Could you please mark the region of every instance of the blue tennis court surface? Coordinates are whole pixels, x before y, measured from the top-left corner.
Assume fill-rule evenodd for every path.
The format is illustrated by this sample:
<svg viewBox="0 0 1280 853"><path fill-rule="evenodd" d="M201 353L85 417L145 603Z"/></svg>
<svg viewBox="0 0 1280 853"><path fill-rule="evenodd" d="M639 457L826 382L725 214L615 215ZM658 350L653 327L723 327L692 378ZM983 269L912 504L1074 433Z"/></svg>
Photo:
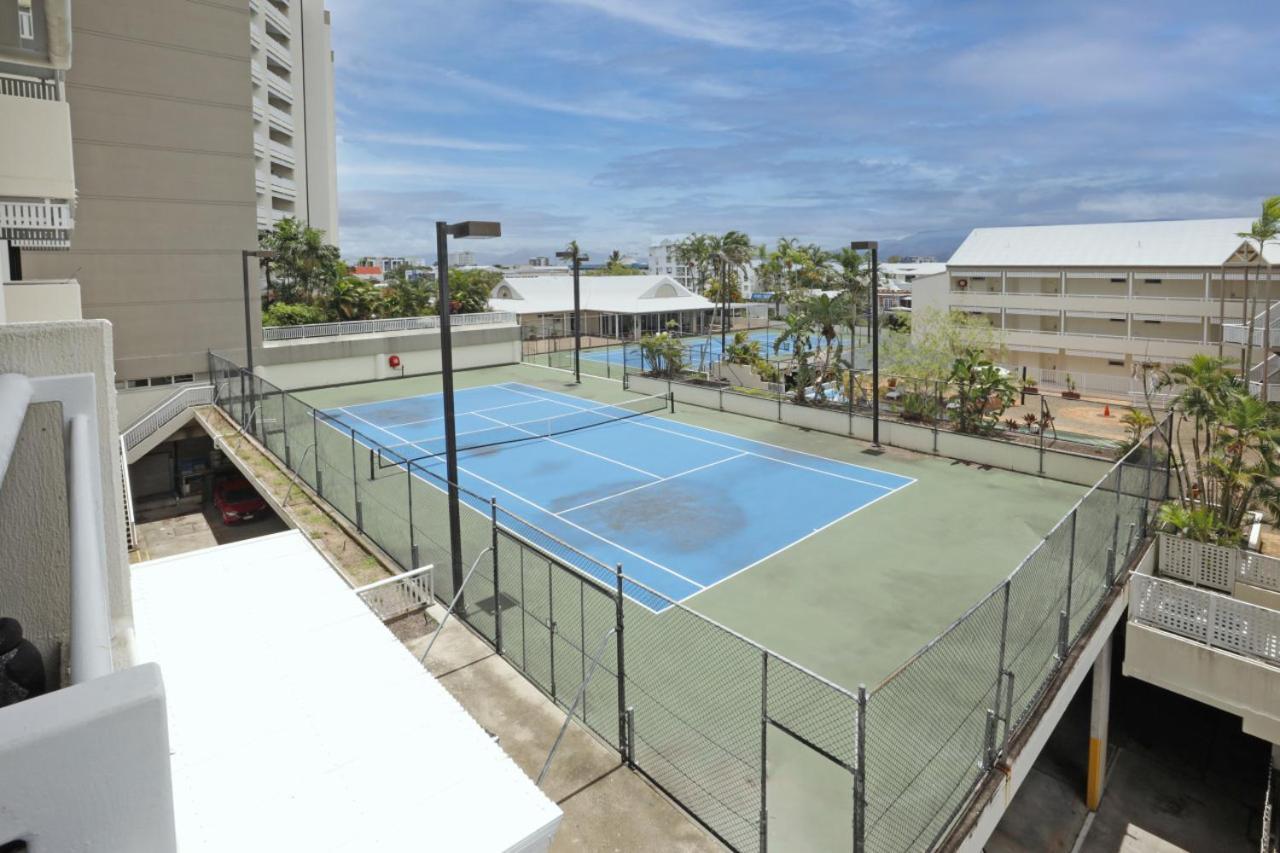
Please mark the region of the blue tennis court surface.
<svg viewBox="0 0 1280 853"><path fill-rule="evenodd" d="M708 336L690 336L682 339L686 352L686 361L696 368L705 369L710 362L719 361L722 350L720 333L716 332ZM584 360L622 364L635 368L642 368L642 354L638 344L633 342L626 346L617 345L584 349L582 355ZM793 344L788 340L775 350L775 344L781 333L778 329L759 329L748 332L748 340L760 344L760 355L766 359L787 358L793 354ZM846 334L840 337L847 355L852 354L854 349L850 336ZM870 357L858 352L859 368L863 359ZM730 332L728 341L731 346L735 336ZM812 342L815 346L823 342L815 337Z"/></svg>
<svg viewBox="0 0 1280 853"><path fill-rule="evenodd" d="M626 575L679 602L729 578L914 481L906 477L681 423L652 410L664 404L653 398L608 405L516 382L460 389L455 393L458 446L489 445L459 453L459 484L482 495L492 495L514 513L609 567L621 563ZM409 458L443 453L443 400L433 394L330 409L326 415ZM443 459L419 462L443 473Z"/></svg>

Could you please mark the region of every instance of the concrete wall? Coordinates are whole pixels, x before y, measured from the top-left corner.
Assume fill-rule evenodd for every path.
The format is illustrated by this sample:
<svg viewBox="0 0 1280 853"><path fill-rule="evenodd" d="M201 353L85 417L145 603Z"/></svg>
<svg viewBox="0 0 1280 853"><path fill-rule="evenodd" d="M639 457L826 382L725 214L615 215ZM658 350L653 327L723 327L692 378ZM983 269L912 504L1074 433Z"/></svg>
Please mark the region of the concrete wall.
<svg viewBox="0 0 1280 853"><path fill-rule="evenodd" d="M73 10L75 61L67 79L79 204L69 253L23 253L26 278L79 278L85 316L109 319L114 325L116 369L122 379L203 371L208 348L231 351L243 347L241 249L256 247L256 204L249 67L248 0L197 3L168 0L76 0Z"/></svg>
<svg viewBox="0 0 1280 853"><path fill-rule="evenodd" d="M302 74L295 74L295 99L301 99L304 112L301 122L304 134L295 151L296 160L306 163L299 174L299 206L310 225L325 231L327 242L339 245L336 167L336 128L334 90L334 66L329 18L323 0L300 0L298 17L299 25L295 34L301 59ZM295 117L295 128L299 122Z"/></svg>
<svg viewBox="0 0 1280 853"><path fill-rule="evenodd" d="M129 851L133 853L169 853L176 849L165 697L158 666L147 664L0 709L0 790L4 791L4 807L0 809L0 840L26 839L32 851Z"/></svg>
<svg viewBox="0 0 1280 853"><path fill-rule="evenodd" d="M104 460L101 477L109 598L116 663L118 667L131 663L132 625L132 605L124 527L121 472L112 357L111 325L100 320L0 325L0 373L12 372L37 377L92 373L95 385L99 459ZM41 552L11 567L7 555L20 552L21 542L33 535L28 522L0 519L0 575L12 575L19 584L47 585L49 573L68 564L63 553L52 540L41 546ZM17 481L6 476L5 491L13 488L33 502L38 494L50 488L50 472L42 466ZM64 480L65 474L58 470L55 480Z"/></svg>
<svg viewBox="0 0 1280 853"><path fill-rule="evenodd" d="M260 365L256 371L277 386L287 390L298 388L440 372L439 331L416 331L412 332L329 338L268 344L259 355ZM517 363L521 357L520 330L512 325L456 329L452 335L455 370ZM392 354L400 355L402 369L391 369L387 358Z"/></svg>
<svg viewBox="0 0 1280 853"><path fill-rule="evenodd" d="M21 621L25 635L41 652L46 663L48 684L60 683L60 655L70 636L70 547L62 411L58 403L39 403L29 407L0 491L0 551L3 555L4 570L0 572L0 616L10 616Z"/></svg>
<svg viewBox="0 0 1280 853"><path fill-rule="evenodd" d="M24 281L16 283L4 283L2 291L4 305L0 317L1 322L32 322L82 319L81 295L78 282L72 279L55 281Z"/></svg>
<svg viewBox="0 0 1280 853"><path fill-rule="evenodd" d="M0 95L0 115L3 119L0 135L0 198L73 200L76 196L76 186L72 155L70 115L68 103Z"/></svg>

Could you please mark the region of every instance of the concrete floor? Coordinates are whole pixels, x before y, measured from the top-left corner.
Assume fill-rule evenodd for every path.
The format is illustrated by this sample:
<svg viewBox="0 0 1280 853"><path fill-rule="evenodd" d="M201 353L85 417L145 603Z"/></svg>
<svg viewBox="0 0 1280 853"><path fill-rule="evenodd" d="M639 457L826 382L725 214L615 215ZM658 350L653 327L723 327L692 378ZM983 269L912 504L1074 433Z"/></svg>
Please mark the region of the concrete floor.
<svg viewBox="0 0 1280 853"><path fill-rule="evenodd" d="M725 850L721 844L639 775L622 765L618 751L606 746L577 723L570 724L541 788L563 809L564 815L552 851L672 851L678 853ZM451 620L432 650L426 666L485 729L497 737L505 752L533 779L537 778L566 715L517 671L465 627ZM406 617L391 627L416 657L425 651L437 618L443 617L443 608L435 604L430 623L418 615Z"/></svg>
<svg viewBox="0 0 1280 853"><path fill-rule="evenodd" d="M1107 780L1102 803L1081 840L1088 813L1083 800L1090 696L1088 681L1080 691L985 849L990 853L1036 850L1054 853L1158 853L1256 850L1269 746L1241 731L1240 719L1133 679L1117 675L1112 692L1112 718ZM1118 648L1116 672L1123 653Z"/></svg>
<svg viewBox="0 0 1280 853"><path fill-rule="evenodd" d="M179 510L178 514L135 524L140 548L132 556L132 562L140 562L276 533L288 529L288 525L268 509L264 517L235 525L227 525L222 522L219 512L210 504L205 504L199 511Z"/></svg>

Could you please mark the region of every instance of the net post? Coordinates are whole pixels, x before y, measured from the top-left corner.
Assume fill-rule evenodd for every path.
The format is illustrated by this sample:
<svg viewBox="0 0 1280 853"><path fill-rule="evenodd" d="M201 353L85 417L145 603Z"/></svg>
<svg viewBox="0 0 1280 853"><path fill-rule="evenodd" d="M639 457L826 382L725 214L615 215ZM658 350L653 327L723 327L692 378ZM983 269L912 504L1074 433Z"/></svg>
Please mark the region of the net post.
<svg viewBox="0 0 1280 853"><path fill-rule="evenodd" d="M759 782L760 793L758 823L759 841L759 850L763 853L767 850L768 837L767 782L766 778L768 729L769 718L768 711L768 667L769 653L767 649L761 648L761 693Z"/></svg>
<svg viewBox="0 0 1280 853"><path fill-rule="evenodd" d="M617 692L619 736L619 748L625 762L629 767L634 768L634 712L626 704L624 637L624 579L622 562L616 565L616 595L615 600Z"/></svg>
<svg viewBox="0 0 1280 853"><path fill-rule="evenodd" d="M670 414L676 414L674 390L669 390L669 408Z"/></svg>
<svg viewBox="0 0 1280 853"><path fill-rule="evenodd" d="M855 752L856 764L854 774L853 797L853 853L865 853L866 817L866 714L868 702L867 690L865 684L859 684L857 695L857 710Z"/></svg>
<svg viewBox="0 0 1280 853"><path fill-rule="evenodd" d="M362 505L359 492L356 456L356 432L354 427L350 428L351 446L351 475L356 518L357 531L364 534Z"/></svg>
<svg viewBox="0 0 1280 853"><path fill-rule="evenodd" d="M376 479L375 455L380 458L380 447L376 452L373 448L369 448L369 481Z"/></svg>
<svg viewBox="0 0 1280 853"><path fill-rule="evenodd" d="M496 497L491 497L490 501L491 531L491 548L493 575L494 608L495 618L495 642L498 655L502 656L504 652L502 620L502 606L499 581L499 571L497 505Z"/></svg>
<svg viewBox="0 0 1280 853"><path fill-rule="evenodd" d="M314 463L316 472L316 491L318 496L323 497L322 471L320 461L320 450L318 444L318 411L312 408Z"/></svg>

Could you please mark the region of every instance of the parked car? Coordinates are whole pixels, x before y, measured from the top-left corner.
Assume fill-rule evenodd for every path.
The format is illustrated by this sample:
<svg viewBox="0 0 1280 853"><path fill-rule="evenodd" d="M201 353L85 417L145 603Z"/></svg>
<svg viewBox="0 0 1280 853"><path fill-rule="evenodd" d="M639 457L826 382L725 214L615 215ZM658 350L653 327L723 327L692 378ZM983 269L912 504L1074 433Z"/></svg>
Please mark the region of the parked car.
<svg viewBox="0 0 1280 853"><path fill-rule="evenodd" d="M245 478L235 478L222 481L214 486L213 505L219 510L223 523L229 525L264 517L268 512L268 504L253 488Z"/></svg>

